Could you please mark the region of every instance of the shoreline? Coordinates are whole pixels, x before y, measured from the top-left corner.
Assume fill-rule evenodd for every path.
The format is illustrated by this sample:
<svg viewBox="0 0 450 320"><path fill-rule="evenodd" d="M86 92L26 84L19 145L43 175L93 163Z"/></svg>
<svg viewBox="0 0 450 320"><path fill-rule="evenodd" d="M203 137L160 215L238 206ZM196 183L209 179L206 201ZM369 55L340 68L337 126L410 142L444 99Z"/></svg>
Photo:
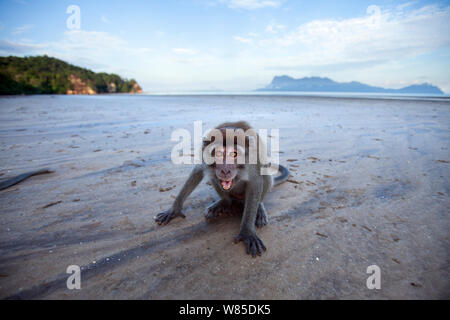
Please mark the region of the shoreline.
<svg viewBox="0 0 450 320"><path fill-rule="evenodd" d="M171 97L230 97L243 98L247 97L260 98L258 97L300 99L304 98L313 99L361 100L393 100L416 101L436 101L445 102L450 101L450 94L438 95L382 94L351 93L305 92L254 92L256 91L234 92L165 92L119 93L107 93L85 94L22 94L0 95L0 98L29 97L37 97L41 96L48 97L58 97L73 96L77 97L126 96Z"/></svg>

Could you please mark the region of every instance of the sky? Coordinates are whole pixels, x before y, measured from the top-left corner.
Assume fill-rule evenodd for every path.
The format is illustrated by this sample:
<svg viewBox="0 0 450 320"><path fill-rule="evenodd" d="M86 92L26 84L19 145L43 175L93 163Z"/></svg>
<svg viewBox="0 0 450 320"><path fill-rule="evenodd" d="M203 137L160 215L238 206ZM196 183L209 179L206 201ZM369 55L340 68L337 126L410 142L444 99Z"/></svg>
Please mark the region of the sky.
<svg viewBox="0 0 450 320"><path fill-rule="evenodd" d="M94 71L116 73L126 78L134 78L148 92L204 91L209 90L246 91L264 87L277 75L287 75L297 78L312 76L328 77L339 82L359 81L367 84L391 88L396 88L427 82L439 86L445 93L450 93L450 1L375 1L357 0L353 1L317 0L313 1L293 0L107 0L83 1L47 0L0 0L0 56L30 56L46 54ZM79 8L79 20L75 11L68 10L73 6Z"/></svg>

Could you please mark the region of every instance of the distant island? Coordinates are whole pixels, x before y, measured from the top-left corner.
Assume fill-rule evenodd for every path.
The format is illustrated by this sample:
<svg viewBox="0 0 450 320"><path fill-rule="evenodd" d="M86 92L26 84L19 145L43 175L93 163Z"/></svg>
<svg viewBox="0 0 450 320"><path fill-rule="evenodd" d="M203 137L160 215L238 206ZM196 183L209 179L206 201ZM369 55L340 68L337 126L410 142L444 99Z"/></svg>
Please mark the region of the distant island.
<svg viewBox="0 0 450 320"><path fill-rule="evenodd" d="M88 94L111 93L141 93L142 89L134 79L129 80L123 79L116 74L96 73L90 70L78 67L58 59L46 56L24 57L25 58L10 56L8 57L0 57L0 95L27 94Z"/></svg>
<svg viewBox="0 0 450 320"><path fill-rule="evenodd" d="M328 78L314 77L307 77L299 79L295 79L289 76L284 75L282 76L275 76L270 84L264 88L256 90L259 91L293 91L316 92L346 92L369 93L390 93L413 94L445 94L440 88L427 83L409 86L399 89L389 89L367 85L356 81L342 83L336 82Z"/></svg>

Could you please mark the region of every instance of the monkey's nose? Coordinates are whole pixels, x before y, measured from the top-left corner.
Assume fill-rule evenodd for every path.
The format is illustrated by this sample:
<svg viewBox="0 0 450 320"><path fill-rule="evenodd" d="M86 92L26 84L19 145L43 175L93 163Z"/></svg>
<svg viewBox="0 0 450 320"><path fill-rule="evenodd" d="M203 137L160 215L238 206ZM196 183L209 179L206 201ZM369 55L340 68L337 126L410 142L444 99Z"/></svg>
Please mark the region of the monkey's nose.
<svg viewBox="0 0 450 320"><path fill-rule="evenodd" d="M224 168L222 169L221 170L221 174L225 176L229 175L231 172L231 170L229 169Z"/></svg>

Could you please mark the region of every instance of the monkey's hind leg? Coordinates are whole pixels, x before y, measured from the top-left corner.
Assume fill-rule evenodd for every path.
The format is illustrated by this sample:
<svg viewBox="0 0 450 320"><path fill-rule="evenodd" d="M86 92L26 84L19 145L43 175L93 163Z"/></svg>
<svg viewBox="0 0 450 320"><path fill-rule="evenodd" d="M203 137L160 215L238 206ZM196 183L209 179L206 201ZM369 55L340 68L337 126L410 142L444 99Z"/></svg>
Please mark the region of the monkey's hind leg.
<svg viewBox="0 0 450 320"><path fill-rule="evenodd" d="M230 200L226 199L222 199L215 202L209 206L207 208L205 216L206 220L211 220L220 216L223 214L232 214L232 203Z"/></svg>
<svg viewBox="0 0 450 320"><path fill-rule="evenodd" d="M258 207L257 214L256 218L255 225L257 228L260 228L268 224L267 215L267 213L264 204L261 202Z"/></svg>

